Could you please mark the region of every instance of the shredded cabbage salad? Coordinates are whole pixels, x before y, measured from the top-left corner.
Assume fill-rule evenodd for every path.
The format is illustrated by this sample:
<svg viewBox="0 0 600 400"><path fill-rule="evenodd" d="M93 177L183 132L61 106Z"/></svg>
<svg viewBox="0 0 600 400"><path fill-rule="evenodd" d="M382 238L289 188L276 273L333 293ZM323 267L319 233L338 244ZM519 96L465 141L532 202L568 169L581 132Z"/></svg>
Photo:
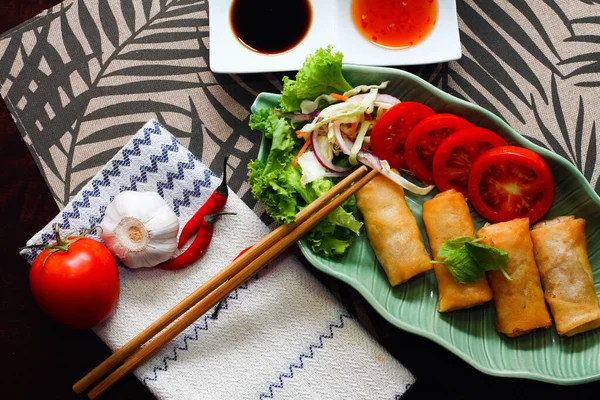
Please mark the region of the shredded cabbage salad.
<svg viewBox="0 0 600 400"><path fill-rule="evenodd" d="M418 194L428 194L434 186L422 187L418 186L391 170L387 162L380 159L370 151L370 133L375 123L387 109L400 102L396 97L379 92L387 88L388 81L373 85L350 86L342 74L342 53L333 53L330 48L317 50L308 58L294 80L284 77L284 85L279 107L273 110L262 110L260 115L251 115L250 127L261 131L273 141L266 164L256 159L249 164L250 175L249 180L254 195L264 206L269 215L278 222L285 223L293 222L298 211L333 186L338 179L348 174L361 163L375 169L405 189ZM353 243L362 225L358 218L355 199L351 198L317 226L305 237L314 252L326 257L342 255Z"/></svg>

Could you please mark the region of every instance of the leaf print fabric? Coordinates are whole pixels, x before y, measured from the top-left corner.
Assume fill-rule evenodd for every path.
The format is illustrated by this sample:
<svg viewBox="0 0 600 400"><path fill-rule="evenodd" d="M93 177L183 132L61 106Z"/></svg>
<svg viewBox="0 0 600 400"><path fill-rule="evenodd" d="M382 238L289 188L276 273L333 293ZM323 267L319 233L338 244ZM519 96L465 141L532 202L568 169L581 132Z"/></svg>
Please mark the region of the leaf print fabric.
<svg viewBox="0 0 600 400"><path fill-rule="evenodd" d="M259 144L257 134L246 129L249 109L257 93L264 91L279 92L281 74L228 75L212 73L208 65L208 3L204 0L75 0L65 2L18 27L0 36L0 91L59 206L63 206L129 139L146 120L155 118L216 173L220 173L222 156L229 154L232 173L229 186L262 217L265 213L253 198L246 181L246 163L257 155ZM576 165L600 193L597 132L600 112L600 3L594 0L489 1L457 0L463 55L460 61L408 69L449 93L476 103L501 116L516 130L536 143L551 149Z"/></svg>

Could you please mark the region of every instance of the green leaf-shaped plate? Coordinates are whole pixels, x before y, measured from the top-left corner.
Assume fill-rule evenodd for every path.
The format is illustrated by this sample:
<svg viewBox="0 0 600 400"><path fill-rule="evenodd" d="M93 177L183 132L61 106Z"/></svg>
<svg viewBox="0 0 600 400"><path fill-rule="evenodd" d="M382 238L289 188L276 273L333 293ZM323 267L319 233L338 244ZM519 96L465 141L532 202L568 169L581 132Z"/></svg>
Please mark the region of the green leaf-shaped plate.
<svg viewBox="0 0 600 400"><path fill-rule="evenodd" d="M394 288L390 287L385 275L376 258L365 234L361 232L360 237L344 257L334 260L325 259L314 254L305 243L300 243L301 250L311 264L320 270L347 283L359 291L376 310L391 323L400 328L428 338L440 344L483 372L493 375L526 378L561 384L576 384L600 379L600 329L570 338L559 337L554 327L538 330L517 339L509 339L495 330L495 311L492 303L471 309L442 314L437 311L437 287L434 274L430 271ZM344 66L344 75L351 84L378 84L386 80L392 81L385 92L404 100L424 103L436 111L456 114L478 125L499 133L510 143L532 149L544 157L550 166L556 181L555 200L546 218L564 215L573 215L587 220L588 251L594 274L597 292L600 284L600 199L580 172L562 157L532 143L520 135L501 119L487 110L447 94L412 74L395 69L357 66ZM407 193L407 201L419 224L424 242L428 245L422 219L422 203L436 195L435 191L426 197ZM279 95L262 93L258 96L252 108L254 114L264 108L272 108L278 104ZM259 156L264 160L271 144L263 140ZM471 212L477 229L485 222L477 213Z"/></svg>

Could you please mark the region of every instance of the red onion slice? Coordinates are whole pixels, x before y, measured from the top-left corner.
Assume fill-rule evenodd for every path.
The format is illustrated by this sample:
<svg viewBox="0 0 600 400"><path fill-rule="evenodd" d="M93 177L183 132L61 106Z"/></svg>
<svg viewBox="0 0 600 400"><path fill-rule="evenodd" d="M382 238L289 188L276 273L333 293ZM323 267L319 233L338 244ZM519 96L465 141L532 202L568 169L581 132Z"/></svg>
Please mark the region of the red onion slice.
<svg viewBox="0 0 600 400"><path fill-rule="evenodd" d="M336 142L337 142L340 149L344 154L349 155L351 154L351 150L354 142L352 140L342 133L338 124L334 124L333 126Z"/></svg>
<svg viewBox="0 0 600 400"><path fill-rule="evenodd" d="M360 150L357 156L357 159L362 163L368 166L381 172L382 171L382 167L380 159L374 154L368 151L364 150Z"/></svg>
<svg viewBox="0 0 600 400"><path fill-rule="evenodd" d="M374 154L368 151L361 149L357 155L357 159L362 163L381 172L382 168L381 163L379 158ZM336 140L340 148L345 155L350 155L352 147L355 142L342 133L337 124L334 124L334 131Z"/></svg>
<svg viewBox="0 0 600 400"><path fill-rule="evenodd" d="M334 164L328 160L325 156L325 149L323 149L322 144L320 140L318 140L318 134L316 130L312 132L311 137L313 152L317 160L326 169L335 173L346 173L352 169L352 167L341 167Z"/></svg>

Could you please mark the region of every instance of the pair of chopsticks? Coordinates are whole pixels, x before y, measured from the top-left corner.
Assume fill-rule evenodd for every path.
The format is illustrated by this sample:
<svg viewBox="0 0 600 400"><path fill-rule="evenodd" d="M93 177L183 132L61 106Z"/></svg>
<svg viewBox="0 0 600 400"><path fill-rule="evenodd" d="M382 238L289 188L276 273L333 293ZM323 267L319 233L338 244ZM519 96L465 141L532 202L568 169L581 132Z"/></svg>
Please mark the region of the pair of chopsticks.
<svg viewBox="0 0 600 400"><path fill-rule="evenodd" d="M378 171L372 170L367 174L368 168L361 166L323 195L299 212L294 223L279 226L250 249L235 260L231 264L209 280L110 356L75 384L72 389L77 393L82 393L112 370L117 368L88 393L89 399L96 399L114 384L154 354L164 345L174 338L264 266L307 233L318 223L377 175ZM160 333L157 337L146 345L144 344ZM124 363L116 368L122 362Z"/></svg>

